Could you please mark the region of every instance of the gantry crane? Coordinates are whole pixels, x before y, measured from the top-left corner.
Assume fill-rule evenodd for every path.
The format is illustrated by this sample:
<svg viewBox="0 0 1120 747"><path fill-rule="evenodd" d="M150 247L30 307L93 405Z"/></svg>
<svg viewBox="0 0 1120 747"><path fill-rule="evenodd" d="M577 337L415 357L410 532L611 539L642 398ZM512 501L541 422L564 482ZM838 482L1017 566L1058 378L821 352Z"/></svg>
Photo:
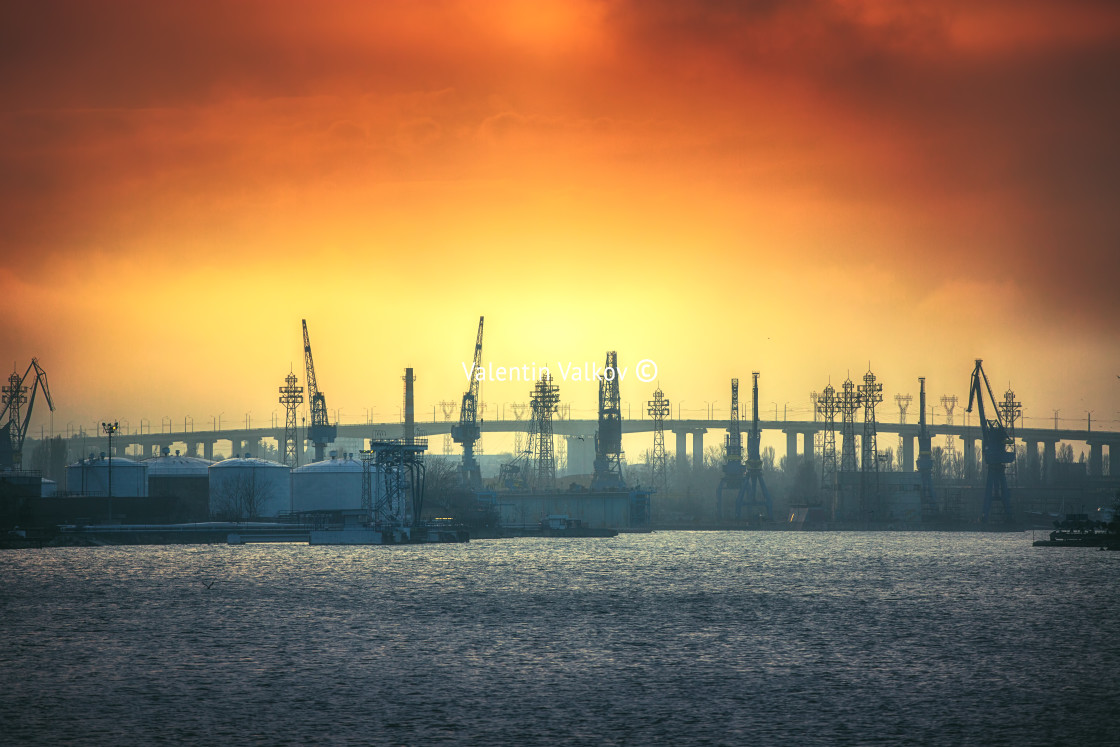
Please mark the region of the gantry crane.
<svg viewBox="0 0 1120 747"><path fill-rule="evenodd" d="M484 317L480 316L468 390L464 393L460 409L460 417L458 425L452 426L451 433L454 442L463 445L463 458L461 470L461 480L469 490L480 490L482 486L480 467L474 455L474 445L481 435L481 429L478 421L479 373L482 369L481 353L482 348Z"/></svg>
<svg viewBox="0 0 1120 747"><path fill-rule="evenodd" d="M720 480L717 492L717 517L722 520L723 516L723 494L725 489L733 491L736 496L737 506L741 511L741 499L743 484L744 467L742 461L742 447L738 401L738 378L732 378L731 383L730 421L725 444L725 461L723 467L723 475Z"/></svg>
<svg viewBox="0 0 1120 747"><path fill-rule="evenodd" d="M976 359L976 364L972 375L968 407L965 412L971 412L975 403L978 407L981 429L982 453L986 474L985 489L981 520L987 522L993 500L1000 500L1003 505L1006 518L1010 521L1011 513L1005 470L1007 465L1013 462L1015 458L1014 449L1009 450L1013 442L1000 418L998 406L983 368L981 359ZM991 403L994 419L987 419L984 406L984 392L985 388ZM980 388L982 379L984 388Z"/></svg>
<svg viewBox="0 0 1120 747"><path fill-rule="evenodd" d="M742 484L736 504L736 516L740 518L744 503L743 496L746 492L746 504L750 506L764 506L767 521L773 518L773 504L764 479L760 451L759 398L758 382L759 372L753 372L752 409L752 424L747 440L746 480ZM760 488L762 493L762 501L758 499L757 492Z"/></svg>
<svg viewBox="0 0 1120 747"><path fill-rule="evenodd" d="M597 491L625 490L626 486L622 472L622 429L621 406L617 357L617 351L607 351L603 373L599 378L598 428L595 438L596 455L593 465L593 472L590 490Z"/></svg>
<svg viewBox="0 0 1120 747"><path fill-rule="evenodd" d="M337 426L329 423L325 401L325 395L318 389L316 379L306 320L302 320L307 382L308 399L311 415L311 422L308 432L308 437L314 445L316 462L325 460L326 445L334 441L337 435Z"/></svg>
<svg viewBox="0 0 1120 747"><path fill-rule="evenodd" d="M37 392L41 387L51 412L55 410L50 393L46 373L39 365L37 359L33 358L25 374L21 378L14 370L8 380L8 385L2 388L4 409L0 412L0 421L4 421L4 425L0 428L0 469L11 469L18 470L22 468L22 449L30 421ZM28 380L32 370L35 370L35 380L30 386L30 399L28 395ZM25 402L27 407L23 409Z"/></svg>

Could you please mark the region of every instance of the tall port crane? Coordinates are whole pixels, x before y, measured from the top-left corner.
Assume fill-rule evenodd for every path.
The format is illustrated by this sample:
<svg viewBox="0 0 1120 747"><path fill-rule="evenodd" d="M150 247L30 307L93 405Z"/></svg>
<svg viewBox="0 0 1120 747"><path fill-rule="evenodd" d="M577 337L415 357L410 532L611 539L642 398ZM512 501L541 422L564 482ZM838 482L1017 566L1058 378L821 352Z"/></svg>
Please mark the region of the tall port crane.
<svg viewBox="0 0 1120 747"><path fill-rule="evenodd" d="M622 429L621 406L617 357L617 351L607 351L603 372L599 378L598 428L595 438L596 455L593 465L591 490L624 490L626 486L622 473L621 459L623 454L621 445Z"/></svg>
<svg viewBox="0 0 1120 747"><path fill-rule="evenodd" d="M329 423L325 401L325 395L318 389L306 320L302 320L308 399L311 415L311 422L308 432L308 437L314 445L315 453L315 461L324 461L326 445L334 441L337 435L337 426Z"/></svg>
<svg viewBox="0 0 1120 747"><path fill-rule="evenodd" d="M919 377L920 385L920 413L919 420L917 468L920 480L920 507L924 518L932 518L936 513L936 501L932 486L932 436L927 426L926 411L925 377Z"/></svg>
<svg viewBox="0 0 1120 747"><path fill-rule="evenodd" d="M746 504L750 506L764 506L766 511L765 515L768 520L773 518L773 510L772 501L764 479L760 452L759 399L758 378L760 372L753 372L752 426L748 433L747 444L746 479L741 489L736 505L736 516L740 517L743 504L743 494L746 493ZM758 499L757 493L760 488L762 493L762 501Z"/></svg>
<svg viewBox="0 0 1120 747"><path fill-rule="evenodd" d="M717 493L717 518L723 519L723 494L725 489L732 491L736 494L737 505L741 508L744 468L742 461L742 447L738 400L738 378L732 378L731 383L730 421L725 444L725 461L723 467L723 474L720 480Z"/></svg>
<svg viewBox="0 0 1120 747"><path fill-rule="evenodd" d="M0 421L6 421L0 429L0 469L11 469L18 470L22 468L22 449L30 421L37 392L41 387L51 412L55 410L50 393L46 374L34 357L22 378L14 370L8 380L8 385L2 388L4 408L0 413ZM32 370L35 372L34 382L30 384L30 398L28 383ZM27 407L23 409L25 402Z"/></svg>
<svg viewBox="0 0 1120 747"><path fill-rule="evenodd" d="M977 405L981 429L982 453L986 474L985 490L982 512L982 523L987 521L993 500L999 500L1003 505L1006 518L1010 521L1011 513L1005 470L1007 465L1013 462L1015 458L1014 449L1009 450L1013 443L1000 417L998 406L983 368L981 359L976 359L976 363L971 379L969 402L966 412L972 412L973 406ZM993 420L987 418L984 405L984 392L985 388L992 407Z"/></svg>
<svg viewBox="0 0 1120 747"><path fill-rule="evenodd" d="M462 482L471 490L480 490L482 486L480 467L474 455L474 445L481 435L481 429L478 421L479 373L482 367L481 355L483 335L484 317L480 316L468 390L464 393L460 409L460 417L458 425L452 426L451 433L454 442L463 445L463 458L461 472Z"/></svg>

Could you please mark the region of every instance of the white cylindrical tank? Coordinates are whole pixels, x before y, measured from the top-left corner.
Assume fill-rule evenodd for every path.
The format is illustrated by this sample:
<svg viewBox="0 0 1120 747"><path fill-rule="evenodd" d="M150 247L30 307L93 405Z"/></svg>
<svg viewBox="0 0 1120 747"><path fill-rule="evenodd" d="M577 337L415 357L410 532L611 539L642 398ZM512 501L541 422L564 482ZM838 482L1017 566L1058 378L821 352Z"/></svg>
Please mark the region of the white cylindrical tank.
<svg viewBox="0 0 1120 747"><path fill-rule="evenodd" d="M184 477L207 478L212 461L200 458L180 455L176 453L175 455L166 454L162 456L149 459L144 462L148 467L148 480L155 478L167 478Z"/></svg>
<svg viewBox="0 0 1120 747"><path fill-rule="evenodd" d="M66 485L69 492L92 496L106 496L109 492L109 484L111 479L113 496L128 497L147 497L147 465L124 457L115 457L111 459L101 456L82 460L66 467Z"/></svg>
<svg viewBox="0 0 1120 747"><path fill-rule="evenodd" d="M57 483L53 480L46 478L42 478L41 497L55 497L57 494Z"/></svg>
<svg viewBox="0 0 1120 747"><path fill-rule="evenodd" d="M309 511L327 511L360 509L362 504L362 464L351 455L341 458L333 457L328 460L308 464L293 470L291 482L294 510L298 512Z"/></svg>
<svg viewBox="0 0 1120 747"><path fill-rule="evenodd" d="M247 457L236 457L213 464L209 467L209 507L212 518L241 519L275 517L291 509L291 472L289 466L263 459Z"/></svg>

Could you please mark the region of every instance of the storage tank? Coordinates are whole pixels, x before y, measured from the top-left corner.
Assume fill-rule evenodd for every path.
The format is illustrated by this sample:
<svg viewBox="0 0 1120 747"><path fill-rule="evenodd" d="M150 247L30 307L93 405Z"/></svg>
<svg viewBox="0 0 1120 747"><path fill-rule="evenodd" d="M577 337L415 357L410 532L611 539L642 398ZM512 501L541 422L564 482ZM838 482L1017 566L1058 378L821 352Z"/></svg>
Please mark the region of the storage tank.
<svg viewBox="0 0 1120 747"><path fill-rule="evenodd" d="M291 472L289 466L264 459L248 457L235 457L209 465L209 512L211 517L226 520L272 517L289 512L291 505Z"/></svg>
<svg viewBox="0 0 1120 747"><path fill-rule="evenodd" d="M148 472L148 497L165 500L167 520L178 522L205 521L209 516L209 469L213 462L209 460L177 454L172 455L165 446L162 456L147 460Z"/></svg>
<svg viewBox="0 0 1120 747"><path fill-rule="evenodd" d="M66 487L69 492L92 496L108 496L111 469L112 493L114 497L146 497L148 493L146 464L123 457L113 457L111 460L103 455L96 457L92 456L66 467Z"/></svg>
<svg viewBox="0 0 1120 747"><path fill-rule="evenodd" d="M351 455L346 455L341 458L336 457L326 460L305 465L292 471L291 481L293 505L296 512L360 509L362 504L362 464Z"/></svg>

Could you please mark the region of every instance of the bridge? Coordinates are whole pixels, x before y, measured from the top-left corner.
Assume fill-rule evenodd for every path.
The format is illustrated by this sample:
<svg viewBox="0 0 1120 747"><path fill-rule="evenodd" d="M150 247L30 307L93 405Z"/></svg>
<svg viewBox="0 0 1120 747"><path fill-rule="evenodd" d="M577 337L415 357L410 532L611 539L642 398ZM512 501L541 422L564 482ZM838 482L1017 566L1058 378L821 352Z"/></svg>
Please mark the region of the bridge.
<svg viewBox="0 0 1120 747"><path fill-rule="evenodd" d="M216 443L229 441L231 454L262 453L265 439L281 443L284 437L284 427L267 427L151 433L116 434L113 441L113 455L149 457L159 455L163 448L213 460ZM1014 433L1016 442L1025 444L1028 452L1037 454L1041 444L1044 473L1051 474L1059 443L1083 443L1089 448L1088 475L1097 477L1104 476L1104 449L1108 449L1111 475L1116 475L1120 468L1120 432L1082 429L1016 428ZM691 436L693 465L702 465L705 434L709 431L725 431L729 423L724 419L678 419L665 421L665 430L675 435L677 461L684 464ZM591 465L597 419L559 419L553 421L554 434L567 439L569 463ZM786 457L812 453L815 435L825 429L823 421L759 420L762 431L777 431L785 435ZM399 438L404 436L404 424L400 422L338 424L337 441L365 444L369 438ZM878 422L875 427L879 435L892 435L902 443L902 471L913 471L918 425ZM950 435L961 440L966 465L974 459L981 432L979 426L943 424L929 428L935 438ZM480 422L483 434L526 432L529 420L494 419ZM453 421L416 422L416 435L431 437L450 433ZM90 452L107 452L108 443L104 436L81 433L71 436L71 442L80 437ZM651 433L654 427L653 420L623 420L623 434ZM305 450L300 459L300 465L308 462L306 443L300 442ZM857 422L855 431L857 436L862 433L862 422Z"/></svg>

